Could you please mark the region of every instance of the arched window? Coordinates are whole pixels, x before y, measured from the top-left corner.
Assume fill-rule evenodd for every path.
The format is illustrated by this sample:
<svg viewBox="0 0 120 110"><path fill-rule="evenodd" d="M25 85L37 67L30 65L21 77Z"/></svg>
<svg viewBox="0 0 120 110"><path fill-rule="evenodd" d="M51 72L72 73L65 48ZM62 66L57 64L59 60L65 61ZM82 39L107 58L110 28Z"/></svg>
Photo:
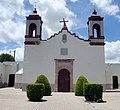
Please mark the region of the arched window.
<svg viewBox="0 0 120 110"><path fill-rule="evenodd" d="M67 35L65 34L63 34L62 39L63 43L66 43L67 41Z"/></svg>
<svg viewBox="0 0 120 110"><path fill-rule="evenodd" d="M37 32L37 28L36 24L32 23L31 23L29 27L29 35L33 37L35 37Z"/></svg>
<svg viewBox="0 0 120 110"><path fill-rule="evenodd" d="M94 24L93 27L93 34L94 38L99 38L101 36L100 32L101 34L100 30L100 26L98 24Z"/></svg>

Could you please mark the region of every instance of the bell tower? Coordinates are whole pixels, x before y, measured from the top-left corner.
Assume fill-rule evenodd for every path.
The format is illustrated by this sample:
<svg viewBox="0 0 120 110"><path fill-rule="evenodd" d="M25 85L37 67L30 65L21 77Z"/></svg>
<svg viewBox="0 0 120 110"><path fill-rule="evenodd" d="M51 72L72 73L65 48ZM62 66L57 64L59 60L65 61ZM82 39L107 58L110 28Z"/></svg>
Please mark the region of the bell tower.
<svg viewBox="0 0 120 110"><path fill-rule="evenodd" d="M41 16L38 15L37 12L36 8L34 9L32 14L26 17L26 30L25 41L25 45L39 45L40 41L41 39L42 41L41 35L42 37L42 26L43 20L42 22Z"/></svg>
<svg viewBox="0 0 120 110"><path fill-rule="evenodd" d="M90 41L90 45L104 45L105 44L104 41L104 33L103 24L103 20L104 18L98 15L97 16L97 12L94 8L94 10L92 14L88 19L88 23L87 21L88 27L88 38Z"/></svg>

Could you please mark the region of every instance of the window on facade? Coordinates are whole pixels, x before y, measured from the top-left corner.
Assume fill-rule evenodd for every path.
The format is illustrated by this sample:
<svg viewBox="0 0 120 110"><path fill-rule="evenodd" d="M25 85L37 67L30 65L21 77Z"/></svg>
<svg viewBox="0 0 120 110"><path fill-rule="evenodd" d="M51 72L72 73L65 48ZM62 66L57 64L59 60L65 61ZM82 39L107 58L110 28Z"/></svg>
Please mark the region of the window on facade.
<svg viewBox="0 0 120 110"><path fill-rule="evenodd" d="M62 56L63 55L68 55L68 48L61 48L61 50L60 51L62 52L60 52Z"/></svg>
<svg viewBox="0 0 120 110"><path fill-rule="evenodd" d="M66 43L67 41L67 35L65 34L63 34L62 39L63 43Z"/></svg>

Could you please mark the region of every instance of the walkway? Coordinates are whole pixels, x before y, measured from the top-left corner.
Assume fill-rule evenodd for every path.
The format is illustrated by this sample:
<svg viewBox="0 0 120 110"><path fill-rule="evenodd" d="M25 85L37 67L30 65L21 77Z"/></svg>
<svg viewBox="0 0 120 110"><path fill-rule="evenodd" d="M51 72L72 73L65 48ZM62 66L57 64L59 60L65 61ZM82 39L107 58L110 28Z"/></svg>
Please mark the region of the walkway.
<svg viewBox="0 0 120 110"><path fill-rule="evenodd" d="M119 105L120 99L120 92L110 93L104 93L104 100L108 101L106 102L108 103L88 103L83 101L85 101L84 97L78 97L74 96L74 93L52 93L52 96L44 97L42 102L32 102L28 101L27 97L26 96L26 92L22 92L20 89L8 88L1 88L0 91L0 110L120 110L120 103Z"/></svg>

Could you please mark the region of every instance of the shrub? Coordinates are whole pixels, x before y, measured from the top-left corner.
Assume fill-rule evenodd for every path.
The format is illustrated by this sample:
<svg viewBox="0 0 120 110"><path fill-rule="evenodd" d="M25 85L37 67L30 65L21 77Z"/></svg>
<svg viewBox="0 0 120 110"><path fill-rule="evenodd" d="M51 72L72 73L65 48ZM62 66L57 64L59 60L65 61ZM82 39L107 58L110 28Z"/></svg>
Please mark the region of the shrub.
<svg viewBox="0 0 120 110"><path fill-rule="evenodd" d="M83 89L84 83L88 83L87 79L83 76L80 76L77 81L76 84L75 91L75 95L78 96L83 96Z"/></svg>
<svg viewBox="0 0 120 110"><path fill-rule="evenodd" d="M44 90L45 90L44 84L39 84L35 83L37 84L27 84L26 86L27 92L27 96L30 101L40 101L44 94Z"/></svg>
<svg viewBox="0 0 120 110"><path fill-rule="evenodd" d="M50 96L51 94L51 87L49 82L46 76L44 75L40 75L37 79L35 83L43 83L45 85L45 89L44 96Z"/></svg>
<svg viewBox="0 0 120 110"><path fill-rule="evenodd" d="M85 83L84 86L84 94L86 101L95 101L95 102L102 99L103 86L100 84L91 84Z"/></svg>

